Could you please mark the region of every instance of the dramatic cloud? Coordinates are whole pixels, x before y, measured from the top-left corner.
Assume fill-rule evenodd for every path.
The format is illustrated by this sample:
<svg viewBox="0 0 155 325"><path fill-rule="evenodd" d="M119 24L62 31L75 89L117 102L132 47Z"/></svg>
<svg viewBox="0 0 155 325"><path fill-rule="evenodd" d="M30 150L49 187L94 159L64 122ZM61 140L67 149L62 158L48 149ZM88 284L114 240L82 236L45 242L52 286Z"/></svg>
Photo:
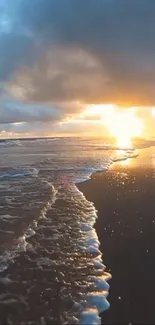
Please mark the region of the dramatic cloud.
<svg viewBox="0 0 155 325"><path fill-rule="evenodd" d="M27 121L42 121L55 120L59 119L61 115L59 110L55 108L50 107L37 106L33 105L27 105L21 104L17 102L3 102L1 103L0 112L0 123L2 124L7 123L11 123Z"/></svg>
<svg viewBox="0 0 155 325"><path fill-rule="evenodd" d="M35 58L35 68L20 72L23 78L24 71L27 79L30 71L30 84L25 86L25 94L33 100L52 100L56 97L64 100L67 97L79 99L81 97L88 101L93 99L99 101L135 102L141 104L147 102L155 102L154 88L155 80L155 59L154 55L155 47L154 39L155 31L155 0L91 0L87 1L79 0L32 0L24 1L14 0L14 2L8 1L8 11L5 7L6 14L5 21L1 18L2 23L1 44L0 54L3 59L0 69L1 80L6 80L22 66L32 65ZM87 58L93 62L93 66L86 63ZM16 77L14 81L21 80L20 77ZM42 88L42 94L39 93Z"/></svg>
<svg viewBox="0 0 155 325"><path fill-rule="evenodd" d="M40 58L33 67L20 70L20 73L15 77L12 85L7 85L6 88L12 96L26 100L39 102L62 101L78 101L79 99L83 101L90 101L90 102L98 100L101 94L101 85L106 84L106 74L101 75L102 65L94 59L92 55L81 49L58 47L54 46L51 50L46 52L43 57ZM105 92L104 87L102 92Z"/></svg>
<svg viewBox="0 0 155 325"><path fill-rule="evenodd" d="M0 124L12 123L19 122L32 122L36 121L49 122L53 122L64 119L70 116L70 111L74 110L74 113L78 112L82 110L82 106L78 103L75 102L71 103L62 103L58 105L52 106L53 105L48 106L42 105L36 104L38 105L32 104L26 104L19 101L10 101L2 100L4 101L0 101Z"/></svg>
<svg viewBox="0 0 155 325"><path fill-rule="evenodd" d="M64 0L0 0L0 92L3 97L3 103L0 107L0 123L45 121L49 120L53 122L62 120L71 114L77 113L81 108L71 104L78 101L84 103L116 103L122 105L155 105L155 94L154 90L155 84L155 44L154 40L155 34L155 0L149 0ZM7 98L11 98L11 109Z"/></svg>

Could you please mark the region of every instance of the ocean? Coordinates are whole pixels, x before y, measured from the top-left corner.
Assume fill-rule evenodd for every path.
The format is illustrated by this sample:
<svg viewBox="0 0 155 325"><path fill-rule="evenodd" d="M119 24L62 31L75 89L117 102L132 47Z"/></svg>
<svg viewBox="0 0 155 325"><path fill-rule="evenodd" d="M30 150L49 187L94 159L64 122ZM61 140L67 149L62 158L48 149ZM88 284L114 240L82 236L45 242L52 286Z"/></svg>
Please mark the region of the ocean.
<svg viewBox="0 0 155 325"><path fill-rule="evenodd" d="M100 250L100 245L94 225L97 217L97 212L93 203L88 201L75 185L87 181L93 173L107 170L114 161L136 157L138 153L137 149L117 148L110 139L74 138L44 138L42 139L7 140L0 142L0 267L0 324L30 325L67 324L101 324L100 314L109 308L108 298L110 274L106 271L105 261ZM145 146L141 144L139 148Z"/></svg>

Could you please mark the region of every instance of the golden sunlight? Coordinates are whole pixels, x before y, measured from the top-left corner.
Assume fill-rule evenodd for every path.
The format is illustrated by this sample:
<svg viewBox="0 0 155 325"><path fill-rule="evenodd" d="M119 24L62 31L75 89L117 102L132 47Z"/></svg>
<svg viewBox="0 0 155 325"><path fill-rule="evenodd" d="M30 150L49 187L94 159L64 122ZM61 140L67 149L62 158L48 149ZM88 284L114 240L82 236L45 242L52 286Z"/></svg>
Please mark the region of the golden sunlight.
<svg viewBox="0 0 155 325"><path fill-rule="evenodd" d="M118 135L120 136L116 136L117 146L120 148L132 148L132 142L130 137L128 136Z"/></svg>
<svg viewBox="0 0 155 325"><path fill-rule="evenodd" d="M91 117L95 119L95 117L103 119L101 118L105 117L103 118L109 118L114 112L117 106L112 104L91 104L93 105L88 105L87 107L81 115L82 119L84 117Z"/></svg>
<svg viewBox="0 0 155 325"><path fill-rule="evenodd" d="M128 158L130 159L123 160L118 163L122 166L129 166L131 164L132 160L133 159Z"/></svg>
<svg viewBox="0 0 155 325"><path fill-rule="evenodd" d="M114 136L117 138L117 142L118 146L123 147L131 147L131 138L141 136L144 128L143 122L140 118L136 116L134 110L130 109L128 109L128 110L120 112L115 112L107 122L107 126L112 136Z"/></svg>
<svg viewBox="0 0 155 325"><path fill-rule="evenodd" d="M112 136L116 137L118 146L123 148L124 147L131 147L131 140L133 137L137 137L141 136L144 129L144 124L142 119L137 116L136 115L136 108L132 107L131 107L127 109L120 109L115 105L109 104L111 105L105 105L100 104L96 105L89 105L82 114L83 117L89 117L93 119L99 118L107 128L109 131L111 136Z"/></svg>
<svg viewBox="0 0 155 325"><path fill-rule="evenodd" d="M152 116L155 117L155 108L152 108Z"/></svg>

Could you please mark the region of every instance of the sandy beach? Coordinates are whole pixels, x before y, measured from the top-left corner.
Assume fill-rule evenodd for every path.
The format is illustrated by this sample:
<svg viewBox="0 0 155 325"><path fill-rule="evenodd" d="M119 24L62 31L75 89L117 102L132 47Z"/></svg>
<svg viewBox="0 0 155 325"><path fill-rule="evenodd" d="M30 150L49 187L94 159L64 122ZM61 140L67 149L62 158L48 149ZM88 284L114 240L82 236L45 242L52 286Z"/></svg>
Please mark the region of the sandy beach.
<svg viewBox="0 0 155 325"><path fill-rule="evenodd" d="M77 185L89 201L93 201L98 212L98 218L96 224L97 233L101 244L100 248L103 254L103 261L107 267L107 269L112 275L112 279L110 282L110 288L109 301L111 305L110 309L102 315L103 324L155 324L154 301L155 284L154 280L155 268L154 258L155 236L155 161L154 157L155 153L155 149L151 148L139 152L140 156L135 159L131 159L125 162L114 163L110 169L106 172L93 174L90 181Z"/></svg>

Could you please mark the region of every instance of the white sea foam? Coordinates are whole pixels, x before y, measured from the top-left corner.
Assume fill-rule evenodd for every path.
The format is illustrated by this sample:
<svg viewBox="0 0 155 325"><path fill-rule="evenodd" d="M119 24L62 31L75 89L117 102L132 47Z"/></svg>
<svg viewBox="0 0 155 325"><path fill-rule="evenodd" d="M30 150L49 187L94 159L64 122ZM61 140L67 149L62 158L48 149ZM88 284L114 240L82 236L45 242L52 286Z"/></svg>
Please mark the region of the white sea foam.
<svg viewBox="0 0 155 325"><path fill-rule="evenodd" d="M105 269L105 265L104 267L102 260L99 258L98 258L94 260L94 265L96 269Z"/></svg>
<svg viewBox="0 0 155 325"><path fill-rule="evenodd" d="M109 287L110 287L107 281L105 281L105 277L103 275L95 279L95 288L99 290L104 290L109 291Z"/></svg>
<svg viewBox="0 0 155 325"><path fill-rule="evenodd" d="M6 270L7 270L10 260L11 261L15 258L16 254L14 250L6 250L5 253L6 254L0 255L0 272L2 272Z"/></svg>
<svg viewBox="0 0 155 325"><path fill-rule="evenodd" d="M80 325L87 324L89 323L90 325L95 324L101 324L99 313L109 308L109 304L106 298L107 298L109 289L109 285L106 281L110 279L110 277L104 276L105 265L103 264L101 252L99 248L100 244L95 228L93 226L96 220L97 216L96 210L93 203L87 201L80 191L76 189L76 194L80 197L81 194L83 202L83 206L84 216L88 218L88 222L81 222L80 226L81 232L81 239L79 242L81 249L87 253L92 255L92 259L91 263L93 263L94 267L94 276L88 276L88 281L92 281L94 291L90 292L86 295L86 303L84 307L80 316Z"/></svg>
<svg viewBox="0 0 155 325"><path fill-rule="evenodd" d="M121 152L121 155L117 155L119 156L113 158L113 162L125 161L125 160L133 158L137 158L139 155L136 151L136 150L131 151L129 150L124 153Z"/></svg>
<svg viewBox="0 0 155 325"><path fill-rule="evenodd" d="M35 229L30 228L29 227L25 233L25 238L29 238L35 235L37 233L33 230Z"/></svg>
<svg viewBox="0 0 155 325"><path fill-rule="evenodd" d="M19 237L17 241L17 245L18 251L26 251L27 245L28 247L28 242L26 240L26 235L24 234L23 236Z"/></svg>
<svg viewBox="0 0 155 325"><path fill-rule="evenodd" d="M86 245L90 246L91 248L91 246L98 247L99 247L99 243L100 245L98 238L90 238L86 241Z"/></svg>
<svg viewBox="0 0 155 325"><path fill-rule="evenodd" d="M81 313L80 322L81 325L89 325L87 324L94 325L101 325L101 318L99 317L98 310L97 308L88 308Z"/></svg>
<svg viewBox="0 0 155 325"><path fill-rule="evenodd" d="M84 231L91 231L93 229L91 225L87 223L81 223L81 229Z"/></svg>
<svg viewBox="0 0 155 325"><path fill-rule="evenodd" d="M97 292L96 291L89 294L88 295L88 305L90 305L90 307L94 307L93 306L97 308L98 309L98 313L105 312L103 311L107 310L110 306L106 298L107 298L108 294L108 292L106 289L105 291L101 291Z"/></svg>

